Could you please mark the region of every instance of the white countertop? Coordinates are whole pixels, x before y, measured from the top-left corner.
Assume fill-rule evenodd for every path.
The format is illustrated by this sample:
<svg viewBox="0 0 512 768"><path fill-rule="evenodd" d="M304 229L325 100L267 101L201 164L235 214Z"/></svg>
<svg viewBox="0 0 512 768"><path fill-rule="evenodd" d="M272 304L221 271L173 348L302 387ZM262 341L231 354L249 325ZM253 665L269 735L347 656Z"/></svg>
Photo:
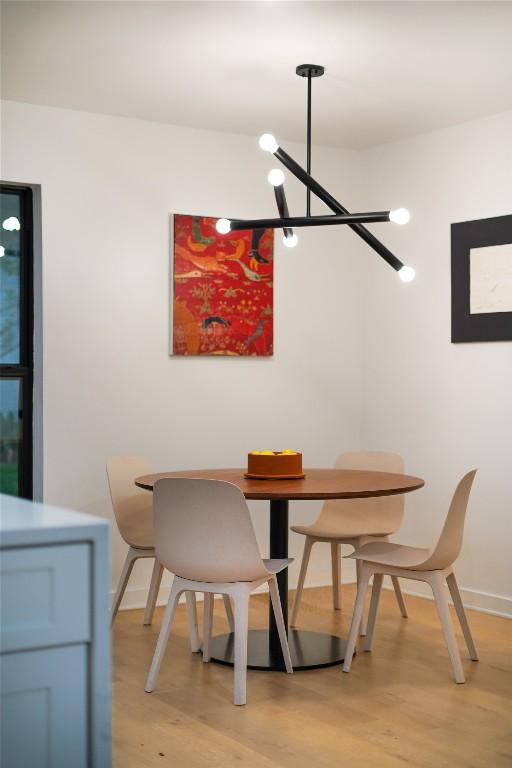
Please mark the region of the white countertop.
<svg viewBox="0 0 512 768"><path fill-rule="evenodd" d="M25 546L55 542L73 541L103 537L107 535L109 525L107 521L98 517L53 506L43 503L34 502L7 495L0 495L0 546L4 547Z"/></svg>

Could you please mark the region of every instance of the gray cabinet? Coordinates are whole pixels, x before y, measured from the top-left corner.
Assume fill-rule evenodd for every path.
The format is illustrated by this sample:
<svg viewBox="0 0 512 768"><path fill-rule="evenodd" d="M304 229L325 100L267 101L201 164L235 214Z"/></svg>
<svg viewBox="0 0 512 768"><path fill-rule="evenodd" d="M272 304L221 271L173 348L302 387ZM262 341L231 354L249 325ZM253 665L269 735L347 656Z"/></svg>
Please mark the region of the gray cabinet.
<svg viewBox="0 0 512 768"><path fill-rule="evenodd" d="M105 521L89 516L0 495L0 599L1 756L1 766L11 768L109 768L111 764L110 711L110 646L108 600L108 527Z"/></svg>

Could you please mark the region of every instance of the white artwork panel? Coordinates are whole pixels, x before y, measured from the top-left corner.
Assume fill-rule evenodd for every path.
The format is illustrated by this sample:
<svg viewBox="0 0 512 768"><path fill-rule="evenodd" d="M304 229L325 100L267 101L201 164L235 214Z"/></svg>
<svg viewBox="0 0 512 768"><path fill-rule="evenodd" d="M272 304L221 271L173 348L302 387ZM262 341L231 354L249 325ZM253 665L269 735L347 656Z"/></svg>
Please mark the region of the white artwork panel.
<svg viewBox="0 0 512 768"><path fill-rule="evenodd" d="M489 246L470 249L470 314L504 312L512 312L512 243L501 245Z"/></svg>

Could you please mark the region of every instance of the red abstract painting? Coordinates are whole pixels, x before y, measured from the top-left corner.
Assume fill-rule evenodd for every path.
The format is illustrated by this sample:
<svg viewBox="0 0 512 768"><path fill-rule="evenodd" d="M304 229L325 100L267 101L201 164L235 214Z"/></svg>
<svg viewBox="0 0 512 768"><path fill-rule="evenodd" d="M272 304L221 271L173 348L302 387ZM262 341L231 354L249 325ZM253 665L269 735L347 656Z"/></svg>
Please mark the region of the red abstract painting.
<svg viewBox="0 0 512 768"><path fill-rule="evenodd" d="M267 229L236 231L221 236L215 229L217 218L174 214L173 307L173 355L213 355L268 356L273 354L273 230Z"/></svg>

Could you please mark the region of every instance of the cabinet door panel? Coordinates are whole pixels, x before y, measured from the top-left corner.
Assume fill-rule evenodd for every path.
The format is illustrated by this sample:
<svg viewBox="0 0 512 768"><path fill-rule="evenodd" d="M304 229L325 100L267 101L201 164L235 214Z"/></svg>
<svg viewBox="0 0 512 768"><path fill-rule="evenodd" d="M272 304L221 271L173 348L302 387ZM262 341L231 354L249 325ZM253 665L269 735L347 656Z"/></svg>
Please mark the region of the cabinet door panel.
<svg viewBox="0 0 512 768"><path fill-rule="evenodd" d="M1 764L9 768L86 768L88 761L88 706L87 683L88 649L85 644L58 648L8 654L1 656L1 687L2 691L1 724L2 739L1 754Z"/></svg>
<svg viewBox="0 0 512 768"><path fill-rule="evenodd" d="M46 546L34 548L16 548L3 550L0 565L1 589L1 652L77 642L87 642L90 638L90 546L84 543L61 546Z"/></svg>

